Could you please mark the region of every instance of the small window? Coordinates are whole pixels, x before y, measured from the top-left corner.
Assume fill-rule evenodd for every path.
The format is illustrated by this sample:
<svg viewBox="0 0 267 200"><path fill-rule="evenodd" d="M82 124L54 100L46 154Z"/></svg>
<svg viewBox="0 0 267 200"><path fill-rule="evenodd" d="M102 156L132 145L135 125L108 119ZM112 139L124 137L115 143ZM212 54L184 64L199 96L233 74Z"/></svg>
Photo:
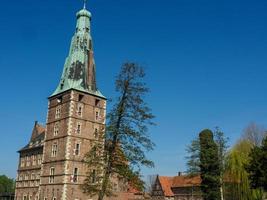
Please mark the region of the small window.
<svg viewBox="0 0 267 200"><path fill-rule="evenodd" d="M60 118L61 112L61 106L57 106L56 109L55 119L56 119Z"/></svg>
<svg viewBox="0 0 267 200"><path fill-rule="evenodd" d="M57 102L60 103L62 102L62 96L61 96L57 98Z"/></svg>
<svg viewBox="0 0 267 200"><path fill-rule="evenodd" d="M77 134L81 134L81 123L79 121L77 124L76 132Z"/></svg>
<svg viewBox="0 0 267 200"><path fill-rule="evenodd" d="M76 183L78 182L78 168L74 168L73 175L73 182Z"/></svg>
<svg viewBox="0 0 267 200"><path fill-rule="evenodd" d="M25 162L24 157L21 157L20 163L20 167L24 167L25 166Z"/></svg>
<svg viewBox="0 0 267 200"><path fill-rule="evenodd" d="M51 169L50 167L50 174L49 179L49 183L54 183L55 169L53 166Z"/></svg>
<svg viewBox="0 0 267 200"><path fill-rule="evenodd" d="M80 94L78 98L78 101L82 101L83 98L85 96Z"/></svg>
<svg viewBox="0 0 267 200"><path fill-rule="evenodd" d="M93 170L91 174L91 182L94 183L96 182L96 170Z"/></svg>
<svg viewBox="0 0 267 200"><path fill-rule="evenodd" d="M81 117L82 115L83 109L83 105L82 104L78 104L77 111L77 115Z"/></svg>
<svg viewBox="0 0 267 200"><path fill-rule="evenodd" d="M57 136L59 132L59 123L57 121L54 126L54 136Z"/></svg>
<svg viewBox="0 0 267 200"><path fill-rule="evenodd" d="M23 200L27 200L27 196L25 194L23 197Z"/></svg>
<svg viewBox="0 0 267 200"><path fill-rule="evenodd" d="M51 157L56 157L57 153L58 146L56 141L55 144L54 142L52 146Z"/></svg>
<svg viewBox="0 0 267 200"><path fill-rule="evenodd" d="M26 165L27 167L30 166L30 156L27 155L26 158Z"/></svg>
<svg viewBox="0 0 267 200"><path fill-rule="evenodd" d="M33 155L32 158L32 165L35 166L36 164L36 155Z"/></svg>
<svg viewBox="0 0 267 200"><path fill-rule="evenodd" d="M39 154L38 156L38 160L37 161L38 165L41 165L42 161L42 155Z"/></svg>
<svg viewBox="0 0 267 200"><path fill-rule="evenodd" d="M76 143L75 148L75 155L77 155L77 157L80 153L80 144L78 143Z"/></svg>
<svg viewBox="0 0 267 200"><path fill-rule="evenodd" d="M94 135L95 139L99 138L98 137L98 130L99 129L95 128Z"/></svg>
<svg viewBox="0 0 267 200"><path fill-rule="evenodd" d="M56 200L56 197L53 197L53 200Z"/></svg>
<svg viewBox="0 0 267 200"><path fill-rule="evenodd" d="M99 120L99 112L97 110L95 113L95 119L98 120Z"/></svg>
<svg viewBox="0 0 267 200"><path fill-rule="evenodd" d="M100 100L99 99L95 99L95 106L99 106Z"/></svg>

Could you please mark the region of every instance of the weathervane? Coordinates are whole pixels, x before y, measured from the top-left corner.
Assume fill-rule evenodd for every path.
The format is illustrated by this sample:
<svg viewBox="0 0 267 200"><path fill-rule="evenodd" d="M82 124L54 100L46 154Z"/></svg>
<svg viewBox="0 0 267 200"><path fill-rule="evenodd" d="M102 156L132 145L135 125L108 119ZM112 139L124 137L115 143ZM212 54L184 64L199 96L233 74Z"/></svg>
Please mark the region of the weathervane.
<svg viewBox="0 0 267 200"><path fill-rule="evenodd" d="M82 8L86 9L86 6L87 0L84 0L84 7Z"/></svg>

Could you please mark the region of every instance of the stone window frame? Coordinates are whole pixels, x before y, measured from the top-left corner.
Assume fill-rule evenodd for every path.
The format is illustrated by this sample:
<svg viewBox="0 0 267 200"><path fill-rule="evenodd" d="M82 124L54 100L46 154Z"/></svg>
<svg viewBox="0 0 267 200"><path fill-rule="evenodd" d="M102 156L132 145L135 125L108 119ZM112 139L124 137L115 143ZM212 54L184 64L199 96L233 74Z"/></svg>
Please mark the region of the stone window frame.
<svg viewBox="0 0 267 200"><path fill-rule="evenodd" d="M34 153L32 156L32 165L34 166L37 164L36 159L37 161L36 157L37 157Z"/></svg>
<svg viewBox="0 0 267 200"><path fill-rule="evenodd" d="M95 110L95 120L98 121L100 120L100 111L99 110Z"/></svg>
<svg viewBox="0 0 267 200"><path fill-rule="evenodd" d="M26 155L26 167L29 167L31 162L30 161L30 156L28 155Z"/></svg>
<svg viewBox="0 0 267 200"><path fill-rule="evenodd" d="M81 122L77 122L76 127L76 131L75 129L76 134L81 135L82 129L82 123Z"/></svg>
<svg viewBox="0 0 267 200"><path fill-rule="evenodd" d="M82 142L77 142L75 143L74 154L75 156L79 156L80 155L81 143ZM77 148L78 146L78 150Z"/></svg>
<svg viewBox="0 0 267 200"><path fill-rule="evenodd" d="M55 115L55 119L59 119L61 116L61 105L58 105L56 108Z"/></svg>
<svg viewBox="0 0 267 200"><path fill-rule="evenodd" d="M54 128L53 135L56 136L59 134L59 122L57 122L54 124Z"/></svg>
<svg viewBox="0 0 267 200"><path fill-rule="evenodd" d="M78 181L78 174L79 170L78 167L74 167L73 171L72 180L73 183L77 183Z"/></svg>
<svg viewBox="0 0 267 200"><path fill-rule="evenodd" d="M39 154L36 156L38 157L37 162L38 165L41 165L42 163L42 156L43 155Z"/></svg>
<svg viewBox="0 0 267 200"><path fill-rule="evenodd" d="M20 167L24 167L25 165L25 157L21 157L20 160Z"/></svg>
<svg viewBox="0 0 267 200"><path fill-rule="evenodd" d="M58 142L57 141L52 143L51 153L51 157L55 158L57 156L58 150Z"/></svg>
<svg viewBox="0 0 267 200"><path fill-rule="evenodd" d="M82 103L78 103L77 106L77 111L76 109L77 115L77 116L82 117L83 115L84 105Z"/></svg>
<svg viewBox="0 0 267 200"><path fill-rule="evenodd" d="M55 179L55 167L50 167L49 172L49 184L50 184L54 183Z"/></svg>

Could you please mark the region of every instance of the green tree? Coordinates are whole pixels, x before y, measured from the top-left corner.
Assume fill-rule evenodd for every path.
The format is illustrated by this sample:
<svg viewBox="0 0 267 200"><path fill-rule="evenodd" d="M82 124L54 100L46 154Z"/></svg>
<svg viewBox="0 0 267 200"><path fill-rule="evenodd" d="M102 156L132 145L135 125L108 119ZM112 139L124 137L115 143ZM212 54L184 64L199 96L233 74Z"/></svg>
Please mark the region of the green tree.
<svg viewBox="0 0 267 200"><path fill-rule="evenodd" d="M116 179L124 180L124 181L137 189L144 190L145 183L140 178L140 166L152 167L154 166L153 162L146 158L145 151L153 150L154 144L150 139L148 133L148 126L154 124L151 120L155 117L151 114L151 110L145 102L145 94L149 91L144 82L145 74L143 68L134 63L124 63L116 80L116 91L119 93L113 107L107 116L107 125L103 135L104 139L95 143L95 147L88 154L86 158L89 168L89 174L83 185L84 192L88 193L90 196L97 195L99 200L103 200L104 197L112 195L113 187L112 181Z"/></svg>
<svg viewBox="0 0 267 200"><path fill-rule="evenodd" d="M213 132L207 129L202 131L199 135L200 147L200 166L202 183L201 184L201 188L203 195L203 199L206 200L218 200L221 198L220 189L220 165L218 153L218 147L213 138Z"/></svg>
<svg viewBox="0 0 267 200"><path fill-rule="evenodd" d="M15 187L15 181L12 179L11 179L4 175L1 175L0 178L0 194L3 193L14 193Z"/></svg>
<svg viewBox="0 0 267 200"><path fill-rule="evenodd" d="M223 189L224 183L223 178L225 170L225 164L226 156L228 145L229 138L225 137L224 132L221 131L219 127L215 127L214 136L215 141L218 147L218 154L220 169L220 180L221 188L220 186L221 200L225 199L224 198L224 194Z"/></svg>
<svg viewBox="0 0 267 200"><path fill-rule="evenodd" d="M267 192L267 137L264 137L266 138L262 141L262 145L258 147L259 146L254 146L251 151L249 155L248 164L246 165L246 169L249 174L249 178L251 187L255 189L261 189Z"/></svg>
<svg viewBox="0 0 267 200"><path fill-rule="evenodd" d="M192 140L190 145L188 145L186 149L187 155L185 158L186 158L187 162L186 161L187 168L187 172L190 176L194 176L200 174L200 145L198 137L197 139Z"/></svg>
<svg viewBox="0 0 267 200"><path fill-rule="evenodd" d="M227 200L261 200L262 198L262 194L259 190L255 190L251 189L249 182L248 174L245 168L247 164L249 159L249 155L253 146L253 145L250 141L242 139L236 144L232 147L227 156L226 163L226 168L225 175L224 179L226 180L226 195L225 195Z"/></svg>

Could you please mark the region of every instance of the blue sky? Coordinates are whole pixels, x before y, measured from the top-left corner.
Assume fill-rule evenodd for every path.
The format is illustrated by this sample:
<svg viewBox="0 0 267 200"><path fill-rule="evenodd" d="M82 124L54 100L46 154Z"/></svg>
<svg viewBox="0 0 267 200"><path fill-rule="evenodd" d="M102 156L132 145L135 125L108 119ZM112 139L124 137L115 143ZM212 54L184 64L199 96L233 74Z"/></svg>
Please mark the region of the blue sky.
<svg viewBox="0 0 267 200"><path fill-rule="evenodd" d="M91 0L88 6L93 15L92 28L97 68L97 78L98 86L105 95L110 98L114 97L114 77L118 72L121 64L126 61L136 61L145 67L147 74L146 80L151 90L147 100L155 113L157 126L150 129L151 136L156 145L156 150L148 154L151 159L155 161L156 166L153 170L143 169L144 175L151 174L174 175L179 171L185 170L185 148L190 142L204 128L213 128L218 125L230 139L231 145L237 140L247 124L253 121L265 126L267 125L267 8L267 1L263 0L200 0L108 0ZM15 177L16 173L18 155L16 151L28 142L35 119L45 124L47 108L47 98L57 86L75 27L75 14L82 6L82 0L48 0L44 1L28 0L15 0L11 1L3 0L0 6L0 50L1 84L0 125L0 174L6 174L11 177Z"/></svg>

